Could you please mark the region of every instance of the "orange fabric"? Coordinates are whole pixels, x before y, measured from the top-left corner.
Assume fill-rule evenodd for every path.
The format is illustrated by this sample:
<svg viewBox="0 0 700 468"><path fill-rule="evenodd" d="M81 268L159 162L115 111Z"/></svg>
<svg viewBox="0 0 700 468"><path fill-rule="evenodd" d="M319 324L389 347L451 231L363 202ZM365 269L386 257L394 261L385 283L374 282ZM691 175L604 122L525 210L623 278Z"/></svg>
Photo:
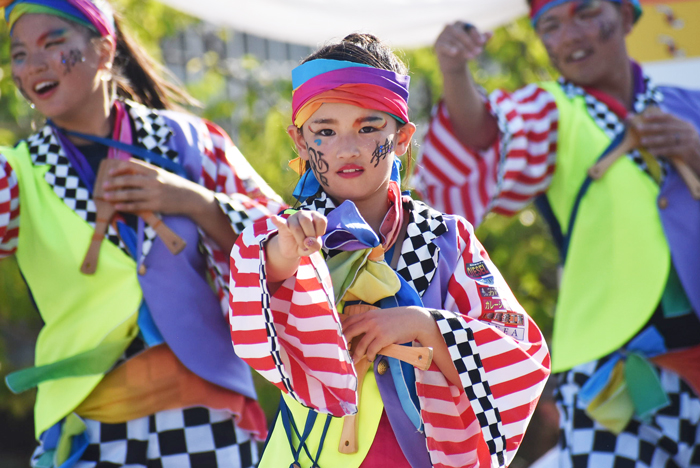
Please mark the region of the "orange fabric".
<svg viewBox="0 0 700 468"><path fill-rule="evenodd" d="M690 348L678 351L674 351L668 352L650 359L650 361L658 366L672 371L676 373L693 388L696 394L700 396L700 346L695 346Z"/></svg>
<svg viewBox="0 0 700 468"><path fill-rule="evenodd" d="M198 406L203 406L214 409L231 411L239 428L253 432L258 440L265 440L267 433L267 424L265 416L257 401L210 383L188 370L177 358L167 345L163 344L151 348L132 358L106 375L100 383L75 411L79 416L106 423L119 423L147 416L165 410Z"/></svg>

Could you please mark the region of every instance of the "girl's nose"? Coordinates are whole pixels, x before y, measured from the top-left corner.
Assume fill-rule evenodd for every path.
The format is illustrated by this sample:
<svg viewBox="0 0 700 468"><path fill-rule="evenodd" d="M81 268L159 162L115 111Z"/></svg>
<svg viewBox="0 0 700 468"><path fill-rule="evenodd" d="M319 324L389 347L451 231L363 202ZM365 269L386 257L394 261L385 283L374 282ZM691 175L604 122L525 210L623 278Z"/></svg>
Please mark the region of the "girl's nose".
<svg viewBox="0 0 700 468"><path fill-rule="evenodd" d="M340 158L345 159L357 157L361 154L361 151L358 139L353 135L351 136L346 136L339 139L338 143L338 147L337 156Z"/></svg>
<svg viewBox="0 0 700 468"><path fill-rule="evenodd" d="M28 56L27 62L29 66L29 71L32 73L38 73L48 70L48 65L47 58L44 53L33 53Z"/></svg>

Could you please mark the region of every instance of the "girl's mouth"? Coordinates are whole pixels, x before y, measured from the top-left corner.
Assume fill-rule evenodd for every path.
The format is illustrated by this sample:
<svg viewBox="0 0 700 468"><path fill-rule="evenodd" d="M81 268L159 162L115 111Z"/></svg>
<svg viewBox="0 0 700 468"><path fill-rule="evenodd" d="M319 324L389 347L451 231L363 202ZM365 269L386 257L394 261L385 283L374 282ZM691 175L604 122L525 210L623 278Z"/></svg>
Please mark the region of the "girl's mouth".
<svg viewBox="0 0 700 468"><path fill-rule="evenodd" d="M340 177L349 178L356 177L360 175L364 172L363 168L356 166L352 166L350 167L344 167L340 169L337 173Z"/></svg>
<svg viewBox="0 0 700 468"><path fill-rule="evenodd" d="M33 90L36 95L41 98L46 98L50 96L57 87L59 85L58 81L52 81L46 80L48 81L41 81L33 86Z"/></svg>

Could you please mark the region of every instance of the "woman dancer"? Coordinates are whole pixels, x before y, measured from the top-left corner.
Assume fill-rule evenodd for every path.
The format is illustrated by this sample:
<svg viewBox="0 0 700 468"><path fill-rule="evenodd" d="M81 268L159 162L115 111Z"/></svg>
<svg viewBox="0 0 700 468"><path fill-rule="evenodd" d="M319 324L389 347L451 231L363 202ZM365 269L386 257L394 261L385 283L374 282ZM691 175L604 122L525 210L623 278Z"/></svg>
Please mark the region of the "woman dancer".
<svg viewBox="0 0 700 468"><path fill-rule="evenodd" d="M10 375L6 381L15 392L38 386L35 414L36 437L41 441L32 459L33 466L193 466L250 467L258 461L254 441L265 436L265 420L257 403L249 369L232 351L221 305L226 306L228 267L225 254L244 225L279 209L275 194L262 182L222 130L209 122L171 109L176 90L155 73L151 62L122 30L105 1L73 0L1 1L11 32L12 77L20 91L47 120L46 125L14 148L0 148L0 256L15 255L45 323L36 346L36 367Z"/></svg>
<svg viewBox="0 0 700 468"><path fill-rule="evenodd" d="M284 392L279 414L260 466L428 467L433 466L506 466L513 458L549 372L549 356L540 332L518 303L464 218L440 213L400 192L398 157L408 152L415 127L408 119L408 79L405 66L373 36L354 34L313 54L293 71L293 124L288 129L305 167L295 195L300 201L299 209L257 224L241 233L232 251L231 324L235 352ZM420 347L415 368L390 356L401 357L410 349L396 344ZM420 366L429 357L426 347L432 348L432 366Z"/></svg>

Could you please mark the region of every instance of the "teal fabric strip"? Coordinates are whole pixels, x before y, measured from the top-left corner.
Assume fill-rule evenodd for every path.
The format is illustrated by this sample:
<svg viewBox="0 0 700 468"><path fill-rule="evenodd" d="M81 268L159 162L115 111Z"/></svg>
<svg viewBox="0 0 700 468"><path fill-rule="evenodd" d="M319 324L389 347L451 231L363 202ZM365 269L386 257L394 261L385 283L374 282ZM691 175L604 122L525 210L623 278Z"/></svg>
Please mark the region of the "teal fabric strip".
<svg viewBox="0 0 700 468"><path fill-rule="evenodd" d="M103 343L93 349L65 359L46 365L27 368L7 375L5 380L7 385L13 393L21 393L37 386L44 381L54 380L69 377L73 377L102 374L108 371L125 350L133 339L132 335L118 341Z"/></svg>
<svg viewBox="0 0 700 468"><path fill-rule="evenodd" d="M631 397L635 407L635 413L640 419L644 419L652 414L659 409L667 406L670 402L652 365L642 356L636 353L632 353L627 356L625 364L625 377L628 391Z"/></svg>
<svg viewBox="0 0 700 468"><path fill-rule="evenodd" d="M665 318L672 318L681 316L692 312L692 306L684 290L672 261L668 279L661 301L663 314Z"/></svg>

